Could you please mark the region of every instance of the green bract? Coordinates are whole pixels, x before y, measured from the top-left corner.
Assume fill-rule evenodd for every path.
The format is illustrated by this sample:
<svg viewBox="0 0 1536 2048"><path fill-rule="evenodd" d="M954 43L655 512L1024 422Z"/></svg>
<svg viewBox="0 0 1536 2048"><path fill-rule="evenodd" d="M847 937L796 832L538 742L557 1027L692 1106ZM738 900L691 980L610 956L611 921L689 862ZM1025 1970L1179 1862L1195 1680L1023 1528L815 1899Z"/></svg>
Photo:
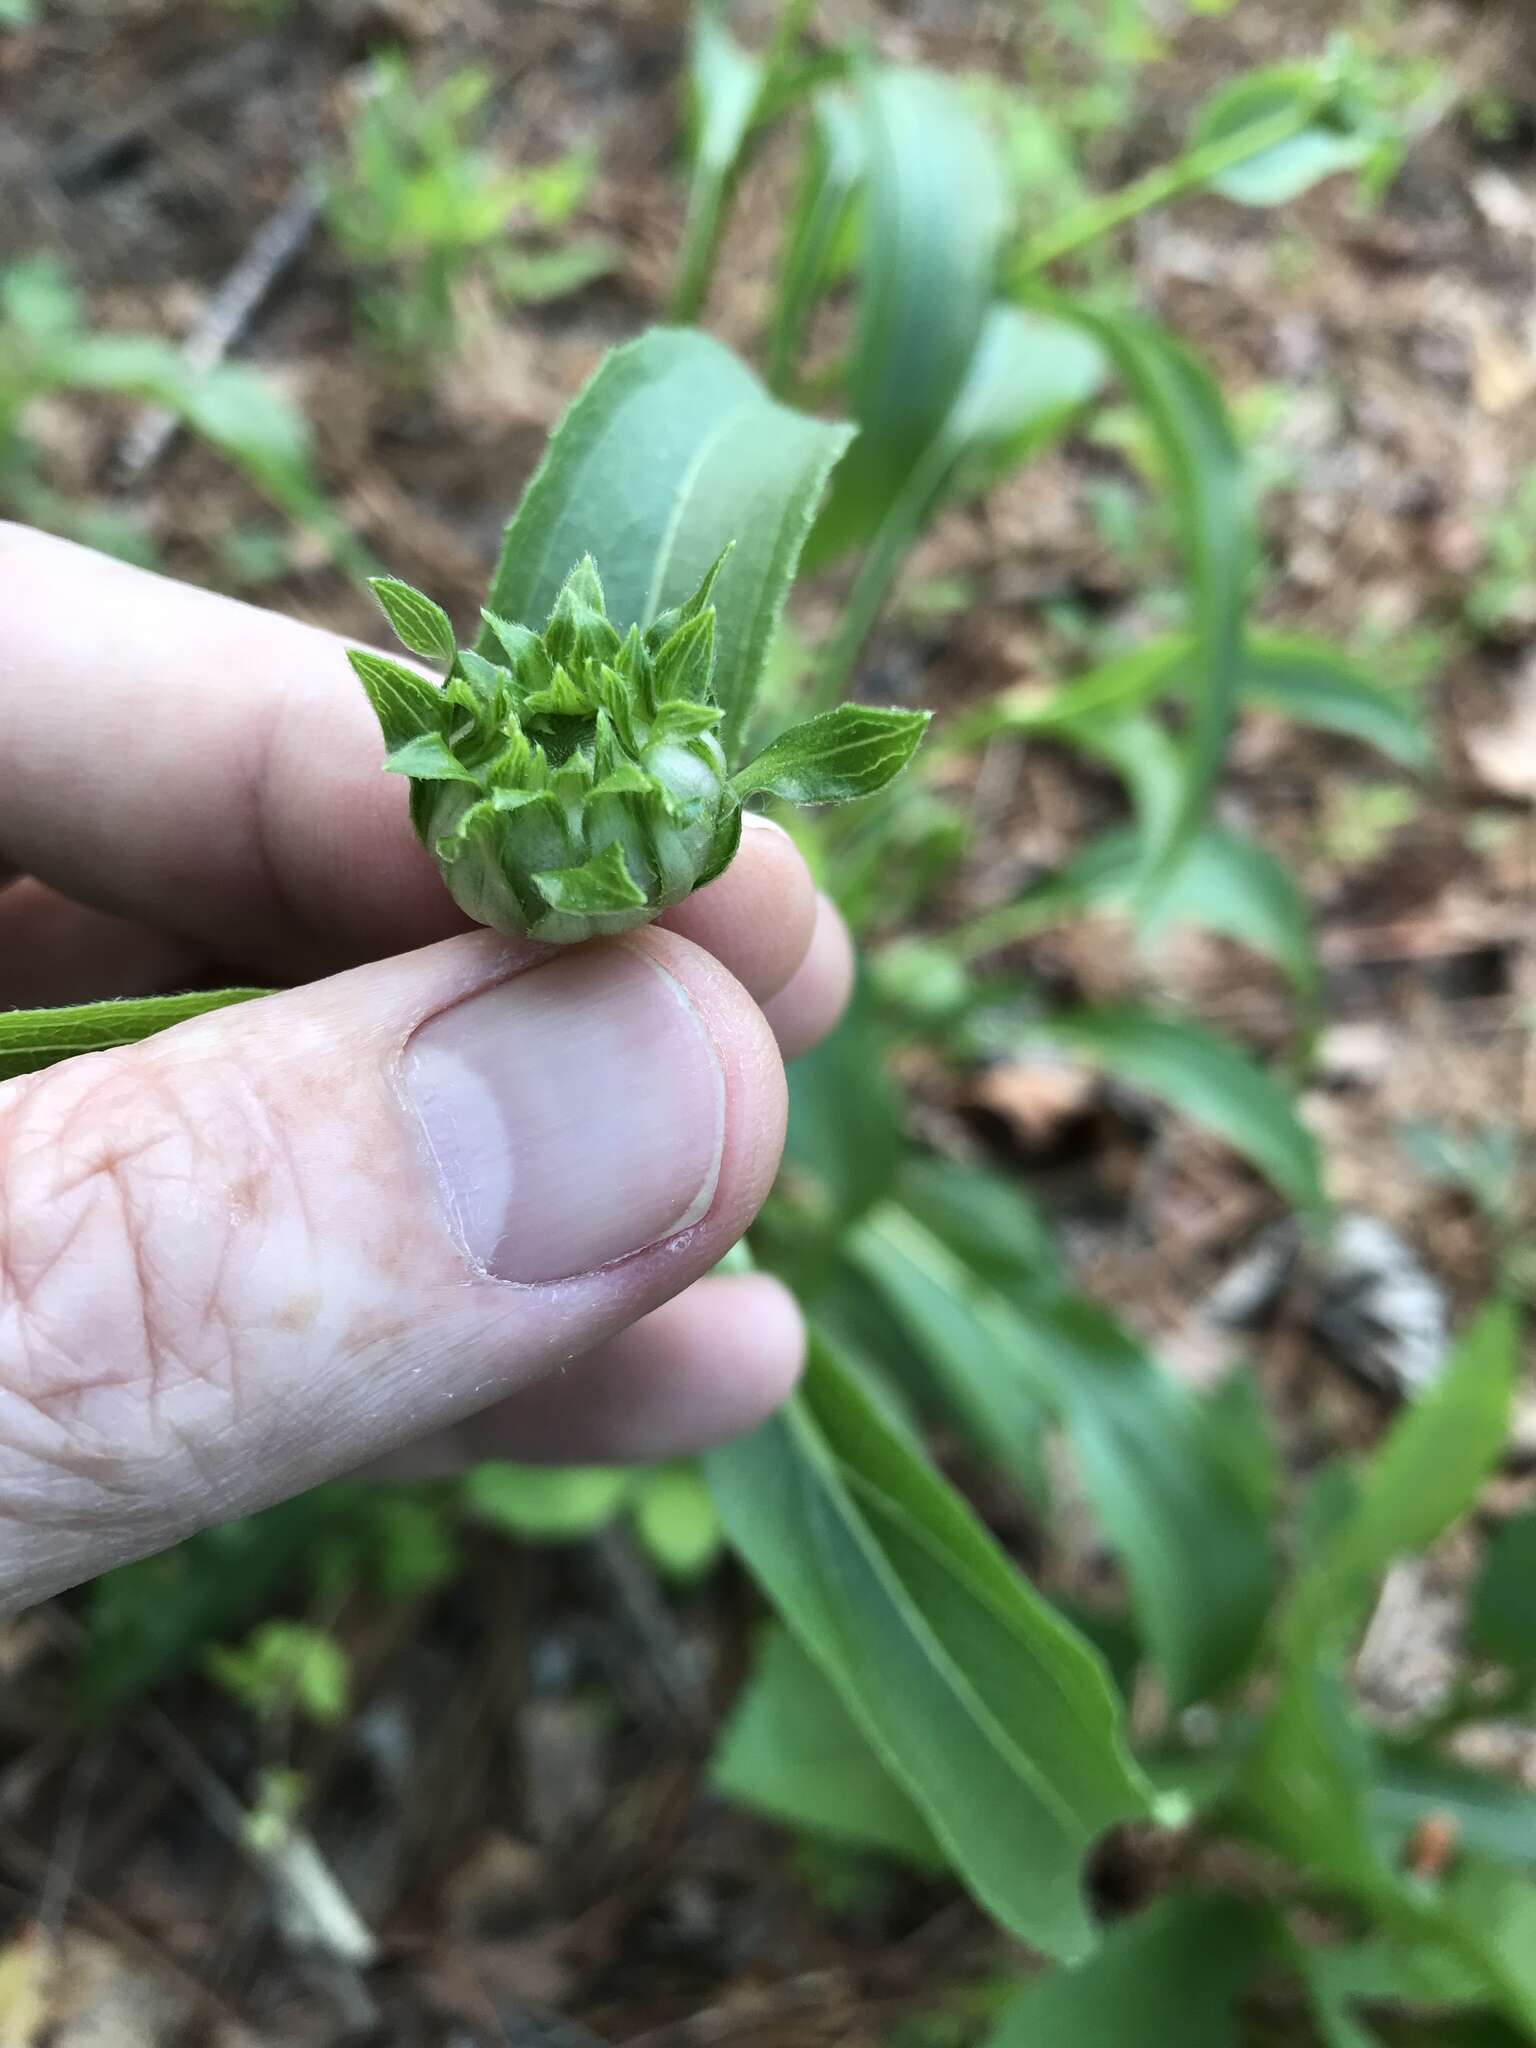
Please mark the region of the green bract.
<svg viewBox="0 0 1536 2048"><path fill-rule="evenodd" d="M844 706L787 731L733 778L719 735L724 713L714 694L716 613L710 597L724 554L685 603L622 635L607 615L601 582L589 556L571 570L543 631L485 613L500 661L458 648L442 608L401 582L378 578L372 587L403 646L448 665L442 686L371 650L348 650L384 731L388 770L410 776L412 821L459 906L474 920L504 933L559 943L621 933L653 919L723 871L740 842L742 797L762 791L798 802L838 801L870 793L902 770L919 742L928 714Z"/></svg>

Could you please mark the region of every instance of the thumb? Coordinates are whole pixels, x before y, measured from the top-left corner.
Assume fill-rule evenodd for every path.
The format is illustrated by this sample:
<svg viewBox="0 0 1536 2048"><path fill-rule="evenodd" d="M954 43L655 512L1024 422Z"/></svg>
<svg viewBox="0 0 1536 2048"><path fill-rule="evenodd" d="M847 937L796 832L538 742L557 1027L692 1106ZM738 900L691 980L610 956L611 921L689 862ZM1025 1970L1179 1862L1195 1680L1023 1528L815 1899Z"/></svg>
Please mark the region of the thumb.
<svg viewBox="0 0 1536 2048"><path fill-rule="evenodd" d="M782 1069L763 1016L718 961L683 938L656 929L552 956L476 934L193 1022L129 1050L89 1056L0 1087L0 1606L14 1608L215 1521L251 1511L488 1405L646 1313L711 1267L750 1222L776 1170L785 1114Z"/></svg>

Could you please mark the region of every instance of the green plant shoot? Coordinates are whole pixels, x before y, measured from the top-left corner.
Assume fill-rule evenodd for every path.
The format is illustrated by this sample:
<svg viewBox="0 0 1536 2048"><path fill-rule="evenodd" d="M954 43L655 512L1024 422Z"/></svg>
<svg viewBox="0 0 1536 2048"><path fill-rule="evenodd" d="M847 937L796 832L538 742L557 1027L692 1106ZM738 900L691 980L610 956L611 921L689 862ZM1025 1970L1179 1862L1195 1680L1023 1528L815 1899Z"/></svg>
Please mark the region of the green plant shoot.
<svg viewBox="0 0 1536 2048"><path fill-rule="evenodd" d="M408 585L376 578L372 586L404 647L448 665L441 689L400 664L363 649L348 655L381 723L390 771L411 777L411 818L456 901L469 917L502 932L560 944L617 934L648 922L721 873L737 849L743 798L761 792L797 803L844 801L880 790L908 765L929 714L849 705L793 727L733 775L720 736L725 713L715 693L716 611L709 599L728 547L685 603L622 635L609 617L597 568L587 556L569 573L544 630L484 613L501 660L457 648L447 614Z"/></svg>

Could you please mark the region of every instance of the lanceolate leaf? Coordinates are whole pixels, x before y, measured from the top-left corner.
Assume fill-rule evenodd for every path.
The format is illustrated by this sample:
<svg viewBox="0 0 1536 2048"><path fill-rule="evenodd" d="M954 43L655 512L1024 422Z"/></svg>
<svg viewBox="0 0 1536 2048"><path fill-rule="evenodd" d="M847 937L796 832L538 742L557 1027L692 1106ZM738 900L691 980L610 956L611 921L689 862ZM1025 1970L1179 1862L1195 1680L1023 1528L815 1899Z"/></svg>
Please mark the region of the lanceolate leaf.
<svg viewBox="0 0 1536 2048"><path fill-rule="evenodd" d="M130 999L48 1009L0 1012L0 1082L85 1053L135 1043L181 1022L270 993L258 988L233 988L191 994Z"/></svg>
<svg viewBox="0 0 1536 2048"><path fill-rule="evenodd" d="M1351 1501L1306 1567L1276 1628L1280 1684L1246 1764L1237 1795L1239 1808L1264 1839L1395 1924L1429 1937L1451 1938L1450 1922L1408 1887L1380 1827L1375 1786L1382 1773L1374 1740L1350 1712L1339 1673L1342 1659L1383 1573L1397 1557L1426 1548L1469 1510L1503 1449L1516 1361L1515 1324L1509 1305L1498 1302L1470 1328L1434 1388L1403 1415L1364 1470Z"/></svg>
<svg viewBox="0 0 1536 2048"><path fill-rule="evenodd" d="M1240 702L1270 709L1296 721L1369 743L1407 767L1423 767L1432 755L1432 744L1421 719L1402 693L1383 686L1362 662L1326 641L1254 631L1246 639L1239 680ZM1034 688L1002 692L992 703L945 728L945 745L976 744L1000 732L1033 733L1082 719L1085 728L1102 714L1127 715L1180 688L1189 672L1198 675L1199 648L1190 635L1169 635L1115 658L1050 692Z"/></svg>
<svg viewBox="0 0 1536 2048"><path fill-rule="evenodd" d="M380 723L387 749L392 754L414 740L429 734L441 735L449 709L442 692L424 678L388 657L363 649L347 649L347 659L364 687Z"/></svg>
<svg viewBox="0 0 1536 2048"><path fill-rule="evenodd" d="M922 1357L944 1407L997 1465L1028 1492L1036 1487L1046 1426L1057 1410L1059 1389L1001 1300L970 1281L952 1252L893 1204L879 1210L849 1238L848 1256L891 1306Z"/></svg>
<svg viewBox="0 0 1536 2048"><path fill-rule="evenodd" d="M1287 1626L1291 1656L1322 1642L1329 1632L1346 1630L1377 1580L1397 1557L1424 1549L1474 1505L1480 1486L1503 1452L1517 1353L1515 1317L1508 1302L1495 1303L1460 1339L1452 1358L1430 1390L1403 1414L1362 1475L1356 1504L1296 1590Z"/></svg>
<svg viewBox="0 0 1536 2048"><path fill-rule="evenodd" d="M1315 993L1319 971L1307 902L1287 868L1251 837L1208 825L1190 840L1181 859L1153 893L1141 901L1142 944L1154 948L1162 932L1176 923L1194 924L1224 934L1276 962L1288 975L1299 992L1310 1000Z"/></svg>
<svg viewBox="0 0 1536 2048"><path fill-rule="evenodd" d="M700 0L693 10L690 40L689 91L693 157L682 252L671 314L680 321L694 317L704 296L724 208L757 116L765 79L765 65L735 41L724 20L722 0Z"/></svg>
<svg viewBox="0 0 1536 2048"><path fill-rule="evenodd" d="M739 737L750 709L806 531L827 476L849 438L849 429L801 415L771 400L753 375L722 345L699 333L661 328L610 354L563 419L507 531L488 609L519 624L543 624L573 563L589 553L598 565L611 617L621 633L633 622L643 627L690 595L730 538L737 543L720 572L711 597L717 609L717 696L726 709L728 736ZM494 656L498 642L487 627L479 651Z"/></svg>
<svg viewBox="0 0 1536 2048"><path fill-rule="evenodd" d="M784 1628L775 1624L766 1631L747 1688L737 1703L712 1760L711 1775L719 1791L809 1832L876 1848L923 1866L943 1865L943 1855L921 1814L884 1767L828 1680Z"/></svg>
<svg viewBox="0 0 1536 2048"><path fill-rule="evenodd" d="M1217 386L1204 366L1172 335L1139 315L1105 312L1054 295L1042 303L1061 317L1079 321L1104 348L1154 433L1167 470L1182 546L1192 586L1198 665L1181 803L1164 844L1152 849L1153 867L1171 868L1203 819L1220 767L1235 697L1241 681L1245 605L1254 552L1251 506L1240 451Z"/></svg>
<svg viewBox="0 0 1536 2048"><path fill-rule="evenodd" d="M764 792L801 804L847 801L872 794L893 780L908 765L930 720L930 713L844 704L789 729L731 779L739 797Z"/></svg>
<svg viewBox="0 0 1536 2048"><path fill-rule="evenodd" d="M1105 379L1105 358L1092 340L1067 322L997 303L986 314L973 355L950 408L927 445L912 457L901 485L878 510L878 515L839 629L821 663L821 691L827 696L842 688L907 553L940 502L952 493L983 487L1006 468L1026 460L1060 432Z"/></svg>
<svg viewBox="0 0 1536 2048"><path fill-rule="evenodd" d="M1114 1821L1146 1810L1148 1793L1125 1752L1117 1707L1097 1658L1024 1582L964 1504L821 1344L815 1347L805 1388L784 1411L745 1440L709 1455L706 1469L727 1534L892 1775L918 1808L964 1882L1004 1925L1048 1954L1071 1960L1088 1952L1093 1935L1081 1889L1081 1861L1090 1844Z"/></svg>
<svg viewBox="0 0 1536 2048"><path fill-rule="evenodd" d="M1170 1896L1114 1929L1096 1955L1076 1970L1052 1972L1027 1988L985 2040L984 2048L1140 2048L1240 2048L1237 2004L1256 1978L1277 1938L1274 1923L1264 1909L1233 1897L1199 1893Z"/></svg>
<svg viewBox="0 0 1536 2048"><path fill-rule="evenodd" d="M1247 130L1259 131L1294 114L1296 132L1223 171L1212 180L1212 189L1230 199L1250 206L1271 206L1294 198L1328 175L1362 165L1380 144L1383 131L1351 123L1345 106L1330 92L1327 77L1315 63L1274 66L1243 77L1212 95L1197 111L1189 133L1191 148L1235 137Z"/></svg>
<svg viewBox="0 0 1536 2048"><path fill-rule="evenodd" d="M393 578L370 578L370 586L401 644L411 652L447 666L453 659L457 643L451 622L441 607L411 586Z"/></svg>
<svg viewBox="0 0 1536 2048"><path fill-rule="evenodd" d="M1295 720L1366 742L1411 769L1425 766L1433 754L1432 741L1421 720L1401 694L1383 687L1362 663L1325 641L1256 633L1249 640L1243 664L1242 690L1245 701L1265 705Z"/></svg>
<svg viewBox="0 0 1536 2048"><path fill-rule="evenodd" d="M868 180L858 328L846 393L860 436L839 472L812 541L811 560L821 562L872 535L938 432L967 374L991 298L1005 212L1003 178L986 130L949 83L920 70L894 68L870 72L860 86L868 148Z"/></svg>
<svg viewBox="0 0 1536 2048"><path fill-rule="evenodd" d="M1327 1209L1315 1143L1300 1121L1285 1089L1233 1043L1188 1020L1130 1007L1074 1012L1028 1022L1023 1035L1045 1040L1165 1101L1230 1144L1315 1222L1323 1220Z"/></svg>
<svg viewBox="0 0 1536 2048"><path fill-rule="evenodd" d="M910 1215L891 1205L876 1212L852 1240L852 1256L904 1321L957 1413L984 1448L1026 1478L1033 1467L1042 1405L1067 1433L1093 1513L1123 1562L1146 1639L1177 1705L1211 1694L1244 1668L1253 1652L1271 1597L1274 1570L1266 1530L1267 1501L1258 1498L1232 1456L1219 1420L1154 1362L1109 1315L1040 1276L1032 1258L1020 1257L1010 1272L991 1250L979 1272L965 1272L965 1243L944 1247Z"/></svg>
<svg viewBox="0 0 1536 2048"><path fill-rule="evenodd" d="M842 92L824 92L815 99L798 197L788 229L772 330L767 347L767 374L770 388L781 394L790 387L811 315L832 278L867 169L868 155L864 124L854 103Z"/></svg>

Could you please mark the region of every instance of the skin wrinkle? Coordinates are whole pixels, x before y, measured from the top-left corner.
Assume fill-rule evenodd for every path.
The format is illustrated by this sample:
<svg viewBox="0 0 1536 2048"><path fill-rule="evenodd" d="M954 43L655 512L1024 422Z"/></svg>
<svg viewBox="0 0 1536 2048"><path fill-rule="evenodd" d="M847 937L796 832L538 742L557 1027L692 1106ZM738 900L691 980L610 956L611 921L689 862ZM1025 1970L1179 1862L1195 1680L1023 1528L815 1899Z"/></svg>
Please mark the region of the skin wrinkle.
<svg viewBox="0 0 1536 2048"><path fill-rule="evenodd" d="M191 1104L153 1072L153 1062L126 1063L109 1054L82 1063L56 1129L66 1151L77 1128L85 1130L87 1155L65 1184L74 1198L64 1237L40 1243L36 1261L27 1259L27 1228L5 1230L6 1280L0 1299L0 1328L9 1325L18 1358L11 1364L11 1421L0 1433L14 1448L100 1488L103 1462L139 1461L138 1487L128 1487L131 1511L142 1515L146 1480L161 1464L192 1469L215 1501L223 1491L203 1445L207 1420L177 1413L189 1391L209 1393L220 1411L217 1435L239 1430L245 1418L243 1351L228 1280L239 1233L234 1227L212 1231L201 1270L186 1266L182 1220L218 1212L202 1194L229 1154L237 1171L266 1183L265 1200L301 1212L291 1159L262 1134L249 1091L215 1062L190 1068ZM98 1349L80 1355L94 1333L74 1327L75 1303L65 1305L62 1343L47 1333L49 1281L71 1256L79 1261L85 1237L121 1252L121 1265L108 1280L108 1297L119 1312L138 1307L138 1341L101 1373ZM1 1096L10 1132L26 1128L29 1097ZM140 1127L149 1104L158 1111L158 1129L117 1143L126 1116ZM45 1178L32 1206L39 1217L58 1213L58 1201ZM211 1099L217 1113L203 1126L188 1109ZM17 1400L42 1428L28 1428L15 1411ZM123 1413L133 1424L125 1444Z"/></svg>
<svg viewBox="0 0 1536 2048"><path fill-rule="evenodd" d="M660 931L640 942L684 985L723 1054L731 1105L717 1199L707 1219L661 1248L540 1289L476 1286L431 1203L414 1133L393 1102L392 1062L424 1017L520 970L529 956L492 937L467 937L281 997L268 1013L230 1012L179 1028L156 1044L81 1060L0 1088L0 1205L7 1286L0 1315L0 1504L6 1528L0 1598L38 1597L115 1559L142 1553L223 1515L244 1513L518 1392L562 1361L586 1354L707 1268L756 1211L777 1155L783 1115L783 1075L763 1017L715 957ZM148 1326L115 1357L131 1308L119 1297L133 1283L150 1294ZM319 1317L300 1335L284 1325L302 1295L318 1299ZM138 1368L156 1376L154 1411L128 1379ZM45 1518L17 1511L34 1496L49 1503ZM7 1341L25 1303L25 1343ZM63 1181L75 1190L66 1203L50 1199Z"/></svg>

